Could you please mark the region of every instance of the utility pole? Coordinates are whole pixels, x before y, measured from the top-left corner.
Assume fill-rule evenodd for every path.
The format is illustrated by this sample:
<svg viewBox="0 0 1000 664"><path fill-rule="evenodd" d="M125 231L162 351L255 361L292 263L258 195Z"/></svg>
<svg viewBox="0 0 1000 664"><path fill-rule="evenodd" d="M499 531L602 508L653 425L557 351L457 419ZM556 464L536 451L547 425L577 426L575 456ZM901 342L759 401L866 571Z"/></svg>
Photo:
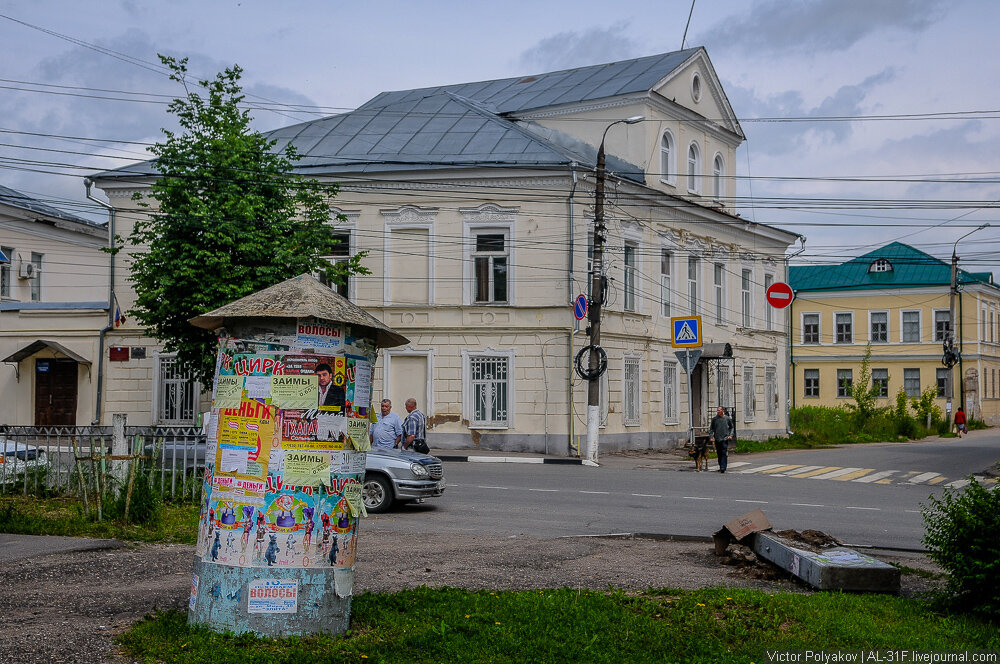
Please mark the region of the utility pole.
<svg viewBox="0 0 1000 664"><path fill-rule="evenodd" d="M989 227L990 223L984 223L956 240L953 246L953 253L951 261L950 298L950 319L949 334L945 344L943 362L949 369L957 362L959 368L958 373L958 402L956 409L960 407L967 412L964 395L964 371L961 354L961 338L955 336L958 325L956 302L958 291L958 266L957 245L959 241L980 230ZM956 350L956 340L959 342Z"/></svg>
<svg viewBox="0 0 1000 664"><path fill-rule="evenodd" d="M643 120L644 116L635 116L613 122L605 128L598 150L596 166L594 238L591 280L591 300L589 304L589 324L590 348L588 372L587 443L587 460L596 463L598 455L598 442L600 414L600 378L606 368L607 359L606 354L600 346L601 316L602 307L605 297L604 286L603 251L607 230L604 220L604 208L606 169L605 140L609 129L619 123L634 124Z"/></svg>

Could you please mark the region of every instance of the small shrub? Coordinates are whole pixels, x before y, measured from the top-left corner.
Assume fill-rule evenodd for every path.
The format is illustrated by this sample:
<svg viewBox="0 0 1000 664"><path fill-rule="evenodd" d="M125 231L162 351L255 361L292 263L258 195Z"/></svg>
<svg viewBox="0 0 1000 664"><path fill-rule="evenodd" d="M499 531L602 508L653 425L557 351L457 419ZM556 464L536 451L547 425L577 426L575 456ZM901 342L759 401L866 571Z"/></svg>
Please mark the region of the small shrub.
<svg viewBox="0 0 1000 664"><path fill-rule="evenodd" d="M930 496L930 504L923 506L922 515L926 528L923 542L928 548L929 556L949 574L948 588L951 602L955 607L993 618L1000 618L1000 491L983 485L973 478L969 485L960 490L946 489L940 498Z"/></svg>
<svg viewBox="0 0 1000 664"><path fill-rule="evenodd" d="M942 410L934 403L938 396L938 391L937 387L932 385L923 390L919 398L912 398L911 405L916 412L918 421L922 425L926 425L928 415L930 415L932 428L943 419Z"/></svg>

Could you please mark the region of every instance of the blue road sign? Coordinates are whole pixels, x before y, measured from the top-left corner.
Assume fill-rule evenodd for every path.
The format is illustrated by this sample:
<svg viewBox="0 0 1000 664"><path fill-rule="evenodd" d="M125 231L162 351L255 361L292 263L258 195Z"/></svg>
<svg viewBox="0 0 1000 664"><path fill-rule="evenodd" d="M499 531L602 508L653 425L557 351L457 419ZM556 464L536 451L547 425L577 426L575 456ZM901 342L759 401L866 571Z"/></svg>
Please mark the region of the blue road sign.
<svg viewBox="0 0 1000 664"><path fill-rule="evenodd" d="M581 294L576 299L574 305L574 314L577 320L581 320L586 317L588 310L588 301L585 295Z"/></svg>
<svg viewBox="0 0 1000 664"><path fill-rule="evenodd" d="M672 340L672 346L684 348L700 347L703 345L701 320L701 316L691 316L687 317L679 317L671 318Z"/></svg>

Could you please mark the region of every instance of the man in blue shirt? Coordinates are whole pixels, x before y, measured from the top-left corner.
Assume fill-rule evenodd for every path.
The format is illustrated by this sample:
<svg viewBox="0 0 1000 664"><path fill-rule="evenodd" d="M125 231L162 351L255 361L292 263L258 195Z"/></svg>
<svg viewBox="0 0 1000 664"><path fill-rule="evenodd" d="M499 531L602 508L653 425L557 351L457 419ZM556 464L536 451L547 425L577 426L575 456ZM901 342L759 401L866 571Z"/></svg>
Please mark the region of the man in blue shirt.
<svg viewBox="0 0 1000 664"><path fill-rule="evenodd" d="M370 439L373 447L377 448L390 449L397 447L402 437L403 432L401 418L396 414L391 412L391 400L383 399L380 404L380 414L375 422L370 426Z"/></svg>

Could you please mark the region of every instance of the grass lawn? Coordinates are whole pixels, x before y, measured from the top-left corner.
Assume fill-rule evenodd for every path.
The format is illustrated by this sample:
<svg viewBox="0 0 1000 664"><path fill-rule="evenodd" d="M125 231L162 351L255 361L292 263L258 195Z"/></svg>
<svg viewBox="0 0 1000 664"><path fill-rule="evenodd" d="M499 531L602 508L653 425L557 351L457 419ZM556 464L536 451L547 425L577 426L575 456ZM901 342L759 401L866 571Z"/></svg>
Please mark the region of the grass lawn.
<svg viewBox="0 0 1000 664"><path fill-rule="evenodd" d="M690 592L666 590L635 593L582 591L570 589L504 592L420 588L391 594L362 594L353 599L351 631L344 637L317 636L277 639L221 635L187 626L185 613L165 612L146 618L117 639L127 654L146 662L217 662L238 663L429 662L607 662L768 663L767 651L844 650L1000 650L1000 633L995 627L971 618L938 614L925 602L883 595L762 593L758 591L718 588Z"/></svg>

